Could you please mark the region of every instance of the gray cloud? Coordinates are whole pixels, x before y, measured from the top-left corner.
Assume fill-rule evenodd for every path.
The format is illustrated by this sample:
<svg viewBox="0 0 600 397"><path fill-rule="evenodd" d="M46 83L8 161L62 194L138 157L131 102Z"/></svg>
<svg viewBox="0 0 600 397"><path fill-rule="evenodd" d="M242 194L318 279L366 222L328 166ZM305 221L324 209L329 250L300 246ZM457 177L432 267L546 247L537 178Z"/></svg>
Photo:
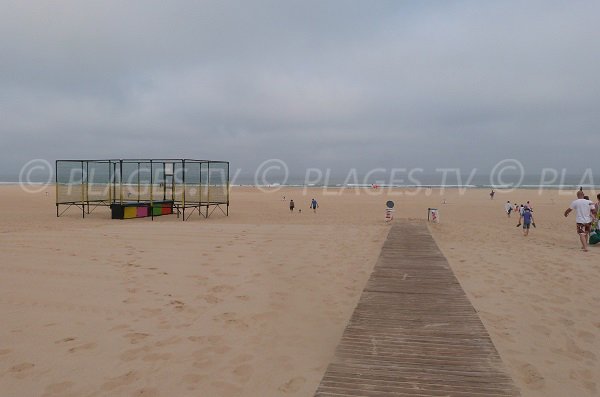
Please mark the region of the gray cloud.
<svg viewBox="0 0 600 397"><path fill-rule="evenodd" d="M598 152L599 101L600 36L596 18L600 11L600 3L593 1L483 2L479 1L375 2L323 1L94 2L64 1L31 2L3 1L0 19L0 134L3 149L0 164L5 172L16 172L29 158L178 157L229 159L234 167L251 169L267 158L282 158L302 174L305 167L328 167L346 172L346 168L395 167L457 167L489 169L501 158L519 158L530 170L548 166L578 169L593 166Z"/></svg>

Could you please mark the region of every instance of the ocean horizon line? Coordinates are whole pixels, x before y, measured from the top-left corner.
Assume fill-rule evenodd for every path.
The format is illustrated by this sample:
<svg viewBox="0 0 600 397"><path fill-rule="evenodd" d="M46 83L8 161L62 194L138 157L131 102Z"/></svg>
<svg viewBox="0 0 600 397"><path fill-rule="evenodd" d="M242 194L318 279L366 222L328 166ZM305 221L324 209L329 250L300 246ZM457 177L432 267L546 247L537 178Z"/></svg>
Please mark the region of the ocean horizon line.
<svg viewBox="0 0 600 397"><path fill-rule="evenodd" d="M451 188L462 189L495 189L499 190L516 189L538 189L542 188L555 189L580 189L578 188L593 189L600 188L600 185L584 184L531 184L509 185L479 184L382 184L378 183L368 184L358 184L352 183L342 184L338 183L324 184L293 184L295 183L285 184L276 183L270 184L240 183L231 183L230 187L246 187L269 188L348 188L352 189L356 188L367 189L387 189L391 188L404 189L408 188L431 189ZM54 181L50 183L40 182L28 182L24 183L16 181L0 181L0 185L12 186L21 184L28 185L41 186L46 185L51 186L56 185ZM100 185L106 183L91 183L88 185ZM79 183L73 183L73 185L79 185ZM133 184L123 184L128 186ZM187 185L196 185L191 183Z"/></svg>

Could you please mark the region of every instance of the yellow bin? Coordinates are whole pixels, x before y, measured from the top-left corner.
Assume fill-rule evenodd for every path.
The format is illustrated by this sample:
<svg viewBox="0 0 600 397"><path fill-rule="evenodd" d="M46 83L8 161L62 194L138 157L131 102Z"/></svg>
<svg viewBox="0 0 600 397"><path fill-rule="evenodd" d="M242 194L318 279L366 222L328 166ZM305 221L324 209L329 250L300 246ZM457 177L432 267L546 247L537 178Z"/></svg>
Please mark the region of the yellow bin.
<svg viewBox="0 0 600 397"><path fill-rule="evenodd" d="M124 219L136 218L137 216L137 207L125 207L124 210Z"/></svg>

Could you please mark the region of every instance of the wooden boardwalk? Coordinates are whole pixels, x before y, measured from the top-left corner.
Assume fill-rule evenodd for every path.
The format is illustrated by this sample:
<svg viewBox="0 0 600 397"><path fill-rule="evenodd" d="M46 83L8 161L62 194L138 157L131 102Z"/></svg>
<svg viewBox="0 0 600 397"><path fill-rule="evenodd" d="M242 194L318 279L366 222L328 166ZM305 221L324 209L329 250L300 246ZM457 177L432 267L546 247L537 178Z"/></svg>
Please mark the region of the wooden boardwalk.
<svg viewBox="0 0 600 397"><path fill-rule="evenodd" d="M338 346L333 361L329 366L315 394L320 397L332 396L470 396L520 396L519 392L506 370L484 326L427 229L426 224L404 222L392 226L377 263Z"/></svg>

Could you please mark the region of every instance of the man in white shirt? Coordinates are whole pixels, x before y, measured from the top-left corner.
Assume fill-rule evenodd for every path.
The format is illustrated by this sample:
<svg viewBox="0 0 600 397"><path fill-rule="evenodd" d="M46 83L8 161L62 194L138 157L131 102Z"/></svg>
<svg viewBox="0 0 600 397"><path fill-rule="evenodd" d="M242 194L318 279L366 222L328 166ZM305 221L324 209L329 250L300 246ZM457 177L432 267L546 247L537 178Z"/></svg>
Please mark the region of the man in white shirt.
<svg viewBox="0 0 600 397"><path fill-rule="evenodd" d="M581 190L577 192L577 200L573 201L568 209L565 211L564 216L567 217L571 211L575 210L576 214L577 232L579 235L582 246L582 250L586 252L588 251L587 246L591 229L592 217L592 209L594 204L590 200L584 199L584 192Z"/></svg>

